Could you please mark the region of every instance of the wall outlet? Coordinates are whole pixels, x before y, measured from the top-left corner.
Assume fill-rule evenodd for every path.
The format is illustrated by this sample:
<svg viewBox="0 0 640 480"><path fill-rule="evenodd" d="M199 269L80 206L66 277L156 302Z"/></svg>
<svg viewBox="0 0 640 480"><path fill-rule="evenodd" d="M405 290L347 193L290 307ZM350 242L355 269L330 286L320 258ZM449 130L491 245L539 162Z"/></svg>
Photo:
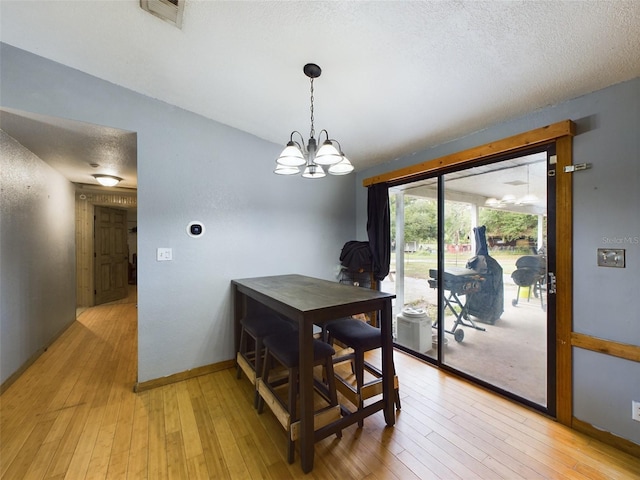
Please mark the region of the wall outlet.
<svg viewBox="0 0 640 480"><path fill-rule="evenodd" d="M636 421L640 422L640 401L632 401L632 419Z"/></svg>

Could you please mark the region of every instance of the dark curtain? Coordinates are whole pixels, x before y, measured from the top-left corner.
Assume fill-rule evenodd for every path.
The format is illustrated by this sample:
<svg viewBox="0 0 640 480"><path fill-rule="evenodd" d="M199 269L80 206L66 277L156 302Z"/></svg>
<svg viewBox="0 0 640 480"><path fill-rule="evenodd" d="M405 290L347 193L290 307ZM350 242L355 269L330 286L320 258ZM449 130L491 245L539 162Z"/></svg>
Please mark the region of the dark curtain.
<svg viewBox="0 0 640 480"><path fill-rule="evenodd" d="M377 281L381 281L389 274L390 266L390 252L391 248L390 231L390 212L388 190L388 185L384 183L372 185L368 187L368 209L367 232L373 260L373 269L374 277Z"/></svg>

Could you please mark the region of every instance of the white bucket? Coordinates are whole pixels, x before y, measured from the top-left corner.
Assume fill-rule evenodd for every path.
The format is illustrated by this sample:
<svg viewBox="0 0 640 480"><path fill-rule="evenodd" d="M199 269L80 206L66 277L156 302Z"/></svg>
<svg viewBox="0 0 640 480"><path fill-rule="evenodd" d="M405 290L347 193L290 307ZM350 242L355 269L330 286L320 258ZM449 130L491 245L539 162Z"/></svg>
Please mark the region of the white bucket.
<svg viewBox="0 0 640 480"><path fill-rule="evenodd" d="M432 348L431 329L432 322L425 309L417 309L409 307L405 307L400 314L396 316L397 334L397 343L417 352L421 353L425 353Z"/></svg>

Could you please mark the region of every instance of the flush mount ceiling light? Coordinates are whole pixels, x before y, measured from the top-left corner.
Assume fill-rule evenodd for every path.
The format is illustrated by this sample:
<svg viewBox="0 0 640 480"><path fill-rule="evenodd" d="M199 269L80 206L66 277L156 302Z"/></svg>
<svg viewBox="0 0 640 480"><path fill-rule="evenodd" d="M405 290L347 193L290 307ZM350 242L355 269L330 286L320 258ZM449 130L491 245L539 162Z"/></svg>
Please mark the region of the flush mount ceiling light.
<svg viewBox="0 0 640 480"><path fill-rule="evenodd" d="M505 204L512 204L516 203L516 199L515 195L511 194L505 194L500 201Z"/></svg>
<svg viewBox="0 0 640 480"><path fill-rule="evenodd" d="M122 181L122 178L116 176L103 174L96 174L92 176L102 185L108 187L112 187L116 185L121 181Z"/></svg>
<svg viewBox="0 0 640 480"><path fill-rule="evenodd" d="M338 140L330 139L328 132L324 129L320 131L319 140L325 133L325 140L319 148L315 138L314 119L314 89L313 85L314 79L320 77L321 69L317 64L305 64L303 70L306 76L310 78L310 102L311 122L310 137L305 148L303 135L297 131L293 131L290 136L290 140L281 154L276 161L276 168L273 172L280 175L294 175L300 173L300 167L305 166L301 176L308 178L323 178L326 174L323 167L327 168L328 173L334 175L346 175L355 169L342 151ZM296 134L300 137L300 142L293 139Z"/></svg>
<svg viewBox="0 0 640 480"><path fill-rule="evenodd" d="M140 0L140 7L144 10L172 24L181 29L182 25L184 6L185 0Z"/></svg>
<svg viewBox="0 0 640 480"><path fill-rule="evenodd" d="M508 205L526 206L530 205L534 205L540 202L540 199L534 194L530 192L529 165L526 165L527 176L526 181L517 180L504 183L511 186L516 186L527 185L527 194L520 198L518 198L512 194L506 194L500 199L494 198L496 197L487 198L485 202L485 207L502 208Z"/></svg>
<svg viewBox="0 0 640 480"><path fill-rule="evenodd" d="M494 197L490 197L492 198L488 198L485 202L485 205L495 207L500 207L504 205L501 202L501 201Z"/></svg>

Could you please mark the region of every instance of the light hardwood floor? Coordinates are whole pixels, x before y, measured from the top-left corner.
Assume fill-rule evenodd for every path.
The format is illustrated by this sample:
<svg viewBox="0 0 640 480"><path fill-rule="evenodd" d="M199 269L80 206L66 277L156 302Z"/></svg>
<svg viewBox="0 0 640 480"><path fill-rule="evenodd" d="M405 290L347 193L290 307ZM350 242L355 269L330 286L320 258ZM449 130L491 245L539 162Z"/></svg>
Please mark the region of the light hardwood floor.
<svg viewBox="0 0 640 480"><path fill-rule="evenodd" d="M394 428L385 428L382 412L367 419L363 430L354 425L344 431L342 439L330 437L316 444L315 469L305 477L300 468L298 455L293 466L287 463L284 431L269 411L259 416L252 406L252 389L247 379L235 379L235 370L230 369L134 394L137 363L136 303L118 303L88 309L0 398L0 474L3 479L98 479L102 478L159 479L163 478L270 479L307 478L330 479L640 479L639 460L400 353L394 354L401 387L402 408Z"/></svg>

